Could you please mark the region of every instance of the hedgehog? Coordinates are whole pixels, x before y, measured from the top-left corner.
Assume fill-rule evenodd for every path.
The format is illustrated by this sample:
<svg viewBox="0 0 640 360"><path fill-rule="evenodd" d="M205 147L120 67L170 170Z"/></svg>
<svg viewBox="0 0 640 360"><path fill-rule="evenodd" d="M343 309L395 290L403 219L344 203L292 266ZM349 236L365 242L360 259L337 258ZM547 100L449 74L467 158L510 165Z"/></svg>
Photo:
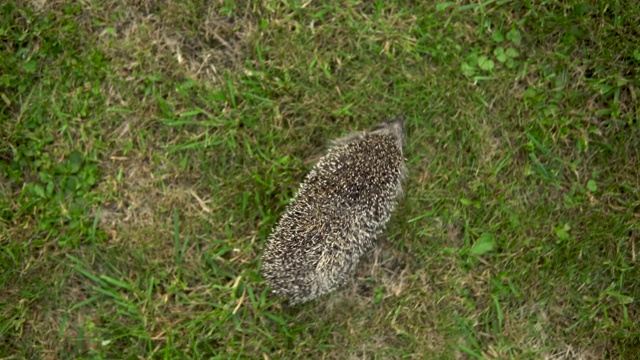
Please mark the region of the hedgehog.
<svg viewBox="0 0 640 360"><path fill-rule="evenodd" d="M402 185L407 173L403 152L404 138L404 117L399 117L382 123L368 130L356 132L331 142L329 148L307 175L267 239L263 252L261 273L273 292L293 305L304 303L325 295L343 286L351 279L362 256L374 248L377 238L384 230L403 192Z"/></svg>

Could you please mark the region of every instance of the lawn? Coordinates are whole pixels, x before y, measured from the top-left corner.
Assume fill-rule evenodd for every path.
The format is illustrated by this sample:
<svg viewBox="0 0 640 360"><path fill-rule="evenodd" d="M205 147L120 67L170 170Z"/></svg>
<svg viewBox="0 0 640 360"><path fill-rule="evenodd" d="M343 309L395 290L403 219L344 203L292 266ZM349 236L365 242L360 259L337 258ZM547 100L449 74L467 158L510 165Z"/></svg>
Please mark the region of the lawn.
<svg viewBox="0 0 640 360"><path fill-rule="evenodd" d="M286 358L373 359L640 359L640 8L632 1L361 1L185 0L83 1L4 0L0 10L0 359ZM328 296L301 306L290 306L270 294L259 274L262 245L297 187L330 140L401 114L406 115L408 176L404 196L376 250L368 256L349 285Z"/></svg>

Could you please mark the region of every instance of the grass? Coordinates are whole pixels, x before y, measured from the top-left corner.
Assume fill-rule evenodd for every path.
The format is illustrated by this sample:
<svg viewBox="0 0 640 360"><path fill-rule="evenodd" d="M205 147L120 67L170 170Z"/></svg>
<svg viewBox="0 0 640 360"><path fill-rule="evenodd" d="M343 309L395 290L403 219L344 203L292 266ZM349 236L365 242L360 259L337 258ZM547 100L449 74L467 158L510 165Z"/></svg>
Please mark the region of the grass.
<svg viewBox="0 0 640 360"><path fill-rule="evenodd" d="M630 359L640 356L640 145L640 10L630 2L508 1L396 2L374 1L321 2L223 1L111 1L53 2L8 0L0 4L0 247L0 358L259 358ZM269 295L258 273L262 244L300 182L328 140L403 113L408 119L406 195L378 248L361 266L352 284L326 298L292 309Z"/></svg>

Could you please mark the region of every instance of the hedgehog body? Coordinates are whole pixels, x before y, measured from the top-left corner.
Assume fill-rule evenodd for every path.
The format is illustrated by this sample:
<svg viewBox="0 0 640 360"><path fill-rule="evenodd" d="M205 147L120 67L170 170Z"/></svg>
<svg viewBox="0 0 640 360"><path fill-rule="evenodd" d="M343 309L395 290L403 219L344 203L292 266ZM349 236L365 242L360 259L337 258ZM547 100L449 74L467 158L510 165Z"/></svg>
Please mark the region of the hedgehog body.
<svg viewBox="0 0 640 360"><path fill-rule="evenodd" d="M385 122L367 131L357 132L333 142L328 151L318 162L306 177L267 240L263 255L262 274L276 294L289 300L291 304L303 303L333 291L348 282L362 256L374 247L378 235L383 232L402 192L402 182L407 174L403 154L403 117L397 119Z"/></svg>

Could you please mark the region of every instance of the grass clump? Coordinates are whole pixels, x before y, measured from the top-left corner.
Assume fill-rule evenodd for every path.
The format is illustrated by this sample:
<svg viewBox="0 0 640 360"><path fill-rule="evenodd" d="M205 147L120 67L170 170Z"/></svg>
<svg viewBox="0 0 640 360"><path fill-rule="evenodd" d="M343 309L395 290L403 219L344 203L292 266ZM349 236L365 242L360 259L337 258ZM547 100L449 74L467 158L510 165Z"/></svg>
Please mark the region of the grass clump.
<svg viewBox="0 0 640 360"><path fill-rule="evenodd" d="M315 356L329 358L635 358L640 352L638 244L640 200L640 47L640 11L630 3L615 0L601 3L552 1L528 6L505 1L424 3L418 2L207 2L78 2L4 1L0 6L0 237L0 356L23 358L199 358L203 357L288 358ZM328 140L400 114L407 115L407 160L410 174L404 199L377 251L362 265L353 284L327 298L291 309L270 296L258 273L262 245L290 197Z"/></svg>

